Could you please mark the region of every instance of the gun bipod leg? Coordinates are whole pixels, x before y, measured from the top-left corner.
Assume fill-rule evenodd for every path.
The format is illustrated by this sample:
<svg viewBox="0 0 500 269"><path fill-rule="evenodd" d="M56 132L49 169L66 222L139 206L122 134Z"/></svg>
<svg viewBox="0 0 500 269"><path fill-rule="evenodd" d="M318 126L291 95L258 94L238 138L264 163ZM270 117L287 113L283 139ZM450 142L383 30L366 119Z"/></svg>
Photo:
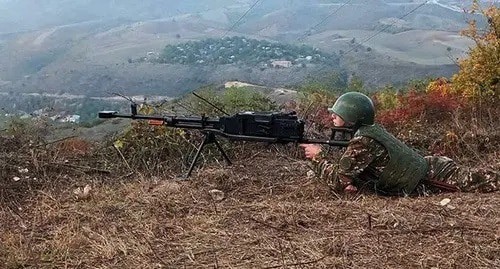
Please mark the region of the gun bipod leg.
<svg viewBox="0 0 500 269"><path fill-rule="evenodd" d="M228 165L232 165L232 163L227 155L217 140L216 141L214 137L214 142L216 146L219 150L224 158L227 164Z"/></svg>
<svg viewBox="0 0 500 269"><path fill-rule="evenodd" d="M204 139L197 150L193 160L190 165L188 172L184 178L188 178L191 174L201 153L201 152L205 146L205 145L209 144L214 143L221 153L228 165L232 164L229 158L225 152L216 139L215 134L211 132L208 132L204 133Z"/></svg>

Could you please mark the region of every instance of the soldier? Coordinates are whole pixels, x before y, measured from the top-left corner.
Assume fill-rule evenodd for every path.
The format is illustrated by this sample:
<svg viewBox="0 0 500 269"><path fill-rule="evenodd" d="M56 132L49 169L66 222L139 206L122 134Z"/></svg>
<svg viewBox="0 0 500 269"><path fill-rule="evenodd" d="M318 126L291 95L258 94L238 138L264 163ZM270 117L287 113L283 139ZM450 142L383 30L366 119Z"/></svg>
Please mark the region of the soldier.
<svg viewBox="0 0 500 269"><path fill-rule="evenodd" d="M341 95L329 110L335 126L352 128L355 133L349 144L338 163L332 162L318 144L302 144L307 158L312 160L318 177L323 180L335 191L356 192L360 190L368 189L383 195L395 195L404 196L444 191L490 192L498 190L499 184L498 173L485 171L481 174L459 166L452 160L446 157L438 156L422 156L389 133L382 127L374 123L375 110L372 100L366 95L356 92L351 92Z"/></svg>

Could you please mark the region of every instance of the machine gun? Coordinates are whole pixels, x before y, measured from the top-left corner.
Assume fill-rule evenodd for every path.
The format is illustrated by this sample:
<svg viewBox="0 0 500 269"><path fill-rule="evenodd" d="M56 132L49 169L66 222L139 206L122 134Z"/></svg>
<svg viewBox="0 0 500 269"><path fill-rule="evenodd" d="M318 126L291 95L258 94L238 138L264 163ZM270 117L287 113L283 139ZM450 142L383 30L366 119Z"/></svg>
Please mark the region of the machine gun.
<svg viewBox="0 0 500 269"><path fill-rule="evenodd" d="M282 112L258 112L250 111L237 113L233 115L229 115L218 117L192 116L183 116L169 115L159 116L141 115L137 113L137 103L131 103L131 114L120 114L115 111L100 111L98 114L99 118L107 119L110 118L127 118L135 120L147 120L153 125L164 125L170 127L190 129L199 129L204 135L204 139L198 148L195 156L190 166L186 177L189 177L204 147L208 144L215 144L229 166L231 162L215 137L220 136L230 140L261 142L277 144L295 143L316 144L323 144L332 146L345 147L348 145L348 140L335 140L339 135L352 134L352 130L345 128L333 128L330 140L309 139L305 137L304 130L305 122L297 117L295 112L284 113Z"/></svg>

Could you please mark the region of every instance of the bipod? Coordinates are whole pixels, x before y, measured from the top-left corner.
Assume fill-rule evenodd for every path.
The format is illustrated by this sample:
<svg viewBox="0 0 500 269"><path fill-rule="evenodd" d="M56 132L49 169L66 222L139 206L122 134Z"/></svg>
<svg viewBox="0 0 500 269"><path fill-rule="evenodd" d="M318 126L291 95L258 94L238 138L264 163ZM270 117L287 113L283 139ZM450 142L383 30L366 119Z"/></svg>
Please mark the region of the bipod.
<svg viewBox="0 0 500 269"><path fill-rule="evenodd" d="M225 160L228 165L232 164L230 160L225 152L217 140L215 135L213 132L207 131L208 132L203 132L204 134L204 139L198 148L195 156L185 177L186 178L188 178L192 172L199 156L204 147L208 144L215 144L218 149L221 153Z"/></svg>

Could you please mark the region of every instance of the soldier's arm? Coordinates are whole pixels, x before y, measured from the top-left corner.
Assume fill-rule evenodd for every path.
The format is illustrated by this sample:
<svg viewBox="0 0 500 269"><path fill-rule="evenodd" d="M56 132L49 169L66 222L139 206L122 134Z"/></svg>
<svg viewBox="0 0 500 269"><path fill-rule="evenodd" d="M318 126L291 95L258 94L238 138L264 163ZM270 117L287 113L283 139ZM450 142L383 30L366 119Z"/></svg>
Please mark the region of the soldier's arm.
<svg viewBox="0 0 500 269"><path fill-rule="evenodd" d="M317 178L324 182L331 188L336 191L342 191L343 189L341 185L339 185L339 181L337 179L336 171L339 164L323 156L316 158L312 160L313 167L313 171L315 172Z"/></svg>
<svg viewBox="0 0 500 269"><path fill-rule="evenodd" d="M318 178L328 184L334 191L357 191L353 183L368 166L379 154L377 153L384 149L383 147L372 139L367 137L354 137L350 142L339 162L332 161L330 156L323 151L313 160L314 170Z"/></svg>
<svg viewBox="0 0 500 269"><path fill-rule="evenodd" d="M316 177L328 185L332 189L335 191L343 191L352 184L352 179L344 175L338 173L339 168L339 164L338 159L334 160L327 150L323 149L316 157L312 159L313 169L316 175ZM350 143L346 150L346 151L350 151L352 147L357 147L357 140L353 139ZM349 191L353 191L350 188Z"/></svg>
<svg viewBox="0 0 500 269"><path fill-rule="evenodd" d="M359 177L376 158L385 150L382 145L377 142L372 138L360 136L355 138L351 140L348 147L340 159L338 168L337 172L337 176L347 182L348 181L351 183L359 178Z"/></svg>

